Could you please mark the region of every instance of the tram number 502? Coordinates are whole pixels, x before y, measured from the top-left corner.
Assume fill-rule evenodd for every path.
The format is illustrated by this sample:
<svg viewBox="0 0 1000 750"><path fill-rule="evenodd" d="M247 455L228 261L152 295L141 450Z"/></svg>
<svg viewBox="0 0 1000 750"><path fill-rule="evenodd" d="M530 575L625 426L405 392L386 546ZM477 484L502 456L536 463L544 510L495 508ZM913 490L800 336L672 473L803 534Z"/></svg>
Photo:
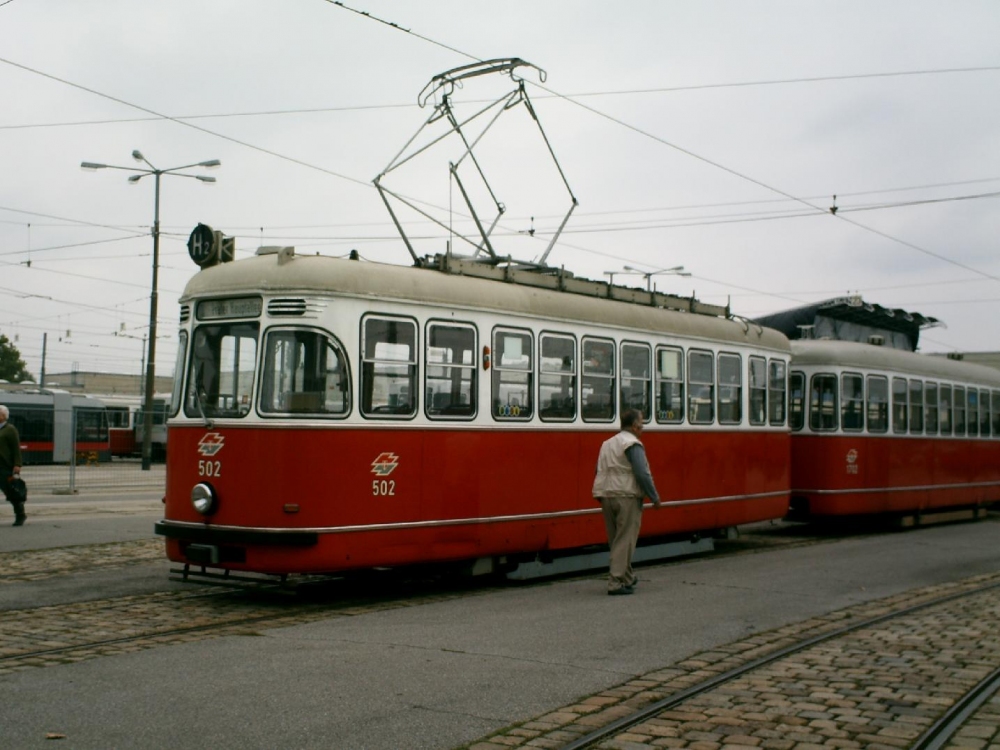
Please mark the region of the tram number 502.
<svg viewBox="0 0 1000 750"><path fill-rule="evenodd" d="M395 496L395 480L372 480L372 490L373 496Z"/></svg>
<svg viewBox="0 0 1000 750"><path fill-rule="evenodd" d="M198 475L204 477L221 477L221 461L199 460L198 463Z"/></svg>

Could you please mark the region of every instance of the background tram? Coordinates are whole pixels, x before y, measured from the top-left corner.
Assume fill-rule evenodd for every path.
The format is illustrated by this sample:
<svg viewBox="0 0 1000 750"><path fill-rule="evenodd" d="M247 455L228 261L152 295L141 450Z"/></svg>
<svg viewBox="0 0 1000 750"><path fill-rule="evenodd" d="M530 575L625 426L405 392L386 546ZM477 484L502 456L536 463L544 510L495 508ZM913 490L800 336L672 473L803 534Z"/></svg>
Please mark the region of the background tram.
<svg viewBox="0 0 1000 750"><path fill-rule="evenodd" d="M35 392L7 392L0 394L0 398L10 411L10 420L17 429L21 440L22 459L25 465L61 463L70 463L74 451L87 460L108 461L111 456L106 408L102 402L91 397L50 390L42 390Z"/></svg>
<svg viewBox="0 0 1000 750"><path fill-rule="evenodd" d="M180 341L170 424L165 516L155 529L167 539L167 555L175 562L262 573L327 572L431 562L476 561L476 570L496 569L605 542L603 518L590 492L599 445L616 430L624 407L640 407L649 420L643 437L661 493L671 503L643 518L643 536L652 539L683 539L786 514L789 500L789 434L786 415L789 344L785 336L685 298L535 273L532 285L515 271L470 264L457 272L289 254L285 251L205 268L190 281L182 298ZM688 312L662 309L677 302Z"/></svg>
<svg viewBox="0 0 1000 750"><path fill-rule="evenodd" d="M926 513L951 508L977 508L1000 501L1000 371L984 366L862 343L826 340L791 341L793 354L790 387L792 494L792 518L817 518L871 514Z"/></svg>
<svg viewBox="0 0 1000 750"><path fill-rule="evenodd" d="M90 394L105 405L108 423L110 450L111 455L116 458L128 458L141 456L144 430L143 416L144 397L139 395L105 394ZM154 416L151 448L153 459L162 460L166 451L166 416L169 410L169 396L154 396Z"/></svg>

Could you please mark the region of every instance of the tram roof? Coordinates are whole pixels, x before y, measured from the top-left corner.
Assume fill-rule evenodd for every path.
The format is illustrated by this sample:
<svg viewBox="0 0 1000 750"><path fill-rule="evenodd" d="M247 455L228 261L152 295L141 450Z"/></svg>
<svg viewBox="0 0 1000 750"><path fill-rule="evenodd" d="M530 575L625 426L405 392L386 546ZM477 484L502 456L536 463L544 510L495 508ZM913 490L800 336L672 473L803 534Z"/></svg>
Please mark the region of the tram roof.
<svg viewBox="0 0 1000 750"><path fill-rule="evenodd" d="M462 275L433 269L317 256L287 256L283 259L270 253L203 269L189 281L180 299L182 304L201 298L241 294L292 295L334 294L382 301L399 300L472 310L476 309L518 314L544 319L581 322L757 346L767 349L789 351L787 337L774 330L748 321L698 313L683 312L629 302Z"/></svg>
<svg viewBox="0 0 1000 750"><path fill-rule="evenodd" d="M1000 388L1000 371L987 366L935 356L857 342L833 340L796 340L791 342L793 365L834 366L846 368L890 370L901 374L953 381L968 381Z"/></svg>

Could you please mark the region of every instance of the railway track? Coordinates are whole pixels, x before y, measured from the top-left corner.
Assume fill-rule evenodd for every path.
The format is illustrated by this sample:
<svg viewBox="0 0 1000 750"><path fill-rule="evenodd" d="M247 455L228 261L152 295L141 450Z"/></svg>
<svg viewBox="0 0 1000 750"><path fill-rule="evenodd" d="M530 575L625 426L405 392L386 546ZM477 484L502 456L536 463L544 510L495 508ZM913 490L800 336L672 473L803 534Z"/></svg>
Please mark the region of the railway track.
<svg viewBox="0 0 1000 750"><path fill-rule="evenodd" d="M486 750L529 736L565 750L632 747L686 747L691 743L706 743L705 748L730 745L788 747L788 742L816 745L904 747L941 750L1000 686L1000 637L993 626L1000 613L1000 573L861 606L762 635L690 659L506 730L468 746ZM991 728L978 733L978 738L997 731L995 712L990 715Z"/></svg>

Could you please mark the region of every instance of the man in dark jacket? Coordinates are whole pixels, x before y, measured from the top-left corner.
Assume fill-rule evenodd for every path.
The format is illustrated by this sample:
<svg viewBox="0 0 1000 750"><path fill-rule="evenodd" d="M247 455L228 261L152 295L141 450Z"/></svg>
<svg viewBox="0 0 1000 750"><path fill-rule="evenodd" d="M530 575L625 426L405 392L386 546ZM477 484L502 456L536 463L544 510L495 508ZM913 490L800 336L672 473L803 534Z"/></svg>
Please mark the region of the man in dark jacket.
<svg viewBox="0 0 1000 750"><path fill-rule="evenodd" d="M11 487L12 480L19 478L22 460L20 446L20 439L16 428L9 421L9 409L5 406L0 404L0 486L6 498L13 506L15 514L15 521L13 526L20 526L24 524L26 517L23 500Z"/></svg>

